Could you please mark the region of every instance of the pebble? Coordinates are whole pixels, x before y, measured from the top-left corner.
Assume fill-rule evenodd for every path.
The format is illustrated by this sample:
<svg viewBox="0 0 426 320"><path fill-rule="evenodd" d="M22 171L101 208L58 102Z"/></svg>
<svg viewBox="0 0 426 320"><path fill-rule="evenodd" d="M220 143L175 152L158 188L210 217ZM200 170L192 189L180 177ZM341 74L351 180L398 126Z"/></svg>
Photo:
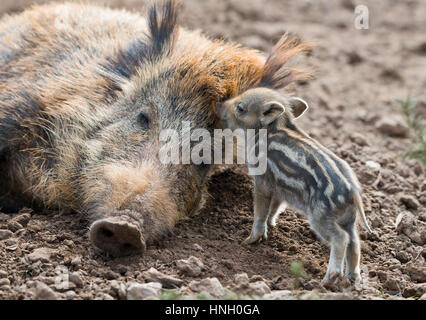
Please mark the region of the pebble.
<svg viewBox="0 0 426 320"><path fill-rule="evenodd" d="M189 289L193 291L194 292L206 293L211 296L214 297L218 298L224 295L224 289L222 285L218 279L214 277L210 278L206 278L200 281L195 280L190 282L189 285Z"/></svg>
<svg viewBox="0 0 426 320"><path fill-rule="evenodd" d="M418 201L414 196L404 194L400 196L399 200L409 209L417 210L418 209L420 205Z"/></svg>
<svg viewBox="0 0 426 320"><path fill-rule="evenodd" d="M426 281L426 265L419 266L412 264L413 265L408 265L405 269L405 271L410 277L412 281L415 281L421 283L425 283Z"/></svg>
<svg viewBox="0 0 426 320"><path fill-rule="evenodd" d="M66 292L65 293L65 298L68 300L73 300L77 295L75 291L71 290L70 290Z"/></svg>
<svg viewBox="0 0 426 320"><path fill-rule="evenodd" d="M161 283L157 282L151 282L143 284L135 283L131 283L127 289L127 299L130 300L142 300L151 298L156 297L159 293L162 287Z"/></svg>
<svg viewBox="0 0 426 320"><path fill-rule="evenodd" d="M57 300L58 298L58 294L56 293L50 288L45 284L41 282L38 282L36 286L35 297L36 300Z"/></svg>
<svg viewBox="0 0 426 320"><path fill-rule="evenodd" d="M370 160L368 160L367 162L366 160L366 165L371 168L373 169L377 169L376 170L381 168L381 165L378 163L374 161Z"/></svg>
<svg viewBox="0 0 426 320"><path fill-rule="evenodd" d="M356 144L360 146L368 146L369 144L366 138L362 135L358 133L354 133L350 136L350 140Z"/></svg>
<svg viewBox="0 0 426 320"><path fill-rule="evenodd" d="M193 248L198 251L204 251L204 250L199 244L195 243L194 245L193 243Z"/></svg>
<svg viewBox="0 0 426 320"><path fill-rule="evenodd" d="M106 293L104 293L101 298L101 300L115 300L112 296Z"/></svg>
<svg viewBox="0 0 426 320"><path fill-rule="evenodd" d="M234 283L238 286L248 286L249 282L249 279L247 273L239 273L241 274L236 274L234 278Z"/></svg>
<svg viewBox="0 0 426 320"><path fill-rule="evenodd" d="M174 288L179 287L182 285L183 281L175 277L167 275L158 271L158 270L154 268L150 268L149 270L143 273L143 275L148 281L157 282L161 283L164 288Z"/></svg>
<svg viewBox="0 0 426 320"><path fill-rule="evenodd" d="M35 249L32 253L28 255L28 259L32 262L40 261L43 262L49 262L50 259L53 253L57 251L56 250L48 248L46 248L42 247L44 248L39 248Z"/></svg>
<svg viewBox="0 0 426 320"><path fill-rule="evenodd" d="M263 281L256 281L258 282L250 283L249 285L249 289L248 287L247 293L254 295L263 296L264 294L268 294L272 292L271 291L268 285Z"/></svg>
<svg viewBox="0 0 426 320"><path fill-rule="evenodd" d="M18 223L21 227L26 227L31 218L31 215L28 213L22 213L24 214L20 214L10 220L10 221Z"/></svg>
<svg viewBox="0 0 426 320"><path fill-rule="evenodd" d="M276 290L264 295L263 298L267 300L278 300L287 299L292 296L292 292L289 290Z"/></svg>
<svg viewBox="0 0 426 320"><path fill-rule="evenodd" d="M75 257L71 260L71 264L72 266L77 267L81 265L82 261L82 260L81 256L77 256Z"/></svg>
<svg viewBox="0 0 426 320"><path fill-rule="evenodd" d="M397 280L393 279L389 279L384 283L384 287L390 291L396 292L400 292L400 288Z"/></svg>
<svg viewBox="0 0 426 320"><path fill-rule="evenodd" d="M177 260L176 262L176 268L184 274L191 276L199 276L201 273L204 266L203 262L199 259L193 256L190 256L187 260L181 259L183 260Z"/></svg>
<svg viewBox="0 0 426 320"><path fill-rule="evenodd" d="M80 273L78 272L74 272L70 274L69 275L69 281L75 284L78 288L82 288L84 286L84 282Z"/></svg>
<svg viewBox="0 0 426 320"><path fill-rule="evenodd" d="M403 263L407 263L411 258L407 252L403 251L400 251L396 253L396 257L399 261Z"/></svg>
<svg viewBox="0 0 426 320"><path fill-rule="evenodd" d="M379 120L376 124L376 127L378 131L389 136L403 138L408 136L409 134L409 128L401 117L386 117L388 118L383 118Z"/></svg>
<svg viewBox="0 0 426 320"><path fill-rule="evenodd" d="M5 240L9 238L13 235L13 232L9 230L4 229L0 229L0 241L3 240Z"/></svg>

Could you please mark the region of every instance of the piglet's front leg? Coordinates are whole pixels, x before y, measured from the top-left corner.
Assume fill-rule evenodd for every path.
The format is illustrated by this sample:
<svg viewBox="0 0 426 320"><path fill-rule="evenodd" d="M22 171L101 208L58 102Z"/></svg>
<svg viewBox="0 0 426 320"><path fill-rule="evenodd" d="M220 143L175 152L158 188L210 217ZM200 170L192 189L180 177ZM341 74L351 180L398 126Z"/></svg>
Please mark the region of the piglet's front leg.
<svg viewBox="0 0 426 320"><path fill-rule="evenodd" d="M255 191L254 196L254 222L252 228L251 235L242 243L246 244L250 244L264 240L267 240L267 222L269 214L269 210L271 201L271 198L265 196Z"/></svg>

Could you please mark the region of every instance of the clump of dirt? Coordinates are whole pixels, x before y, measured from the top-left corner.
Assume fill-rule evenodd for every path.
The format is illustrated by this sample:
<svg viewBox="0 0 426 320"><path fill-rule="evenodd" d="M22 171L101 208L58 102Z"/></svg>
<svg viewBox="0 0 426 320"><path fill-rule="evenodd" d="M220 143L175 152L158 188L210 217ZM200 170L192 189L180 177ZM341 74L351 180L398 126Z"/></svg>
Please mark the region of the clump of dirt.
<svg viewBox="0 0 426 320"><path fill-rule="evenodd" d="M426 105L424 93L426 62L423 27L426 17L420 13L426 10L424 1L394 2L391 9L386 0L364 1L370 12L370 29L361 31L354 27L354 7L359 1L303 1L207 0L202 2L190 0L184 2L182 24L190 28L201 28L214 37L223 37L265 51L287 30L317 43L309 60L317 72L317 80L296 86L294 91L312 106L299 123L307 132L348 162L353 167L363 186L366 215L374 232L368 234L361 226L363 287L358 291L349 286L328 289L345 292L346 296L328 294L319 284L326 271L329 249L318 240L305 218L289 210L280 216L276 229L270 230L267 242L252 246L240 244L249 234L253 220L252 183L243 167L217 168L209 183L210 198L199 214L181 221L171 234L158 243L149 247L145 255L114 259L92 248L87 235L89 223L84 215L67 211L49 212L34 212L28 208L15 215L0 214L0 299L125 299L129 297L148 297L158 293L158 286L144 283L162 281L178 283L184 294L202 288L215 294L222 292L224 287L259 294L272 298L313 290L337 298L390 299L420 297L426 292L426 168L419 162L401 157L411 143L411 131L405 124L402 111L394 99L403 99L409 94L416 97L420 106ZM21 10L30 1L4 1L2 12ZM124 7L140 10L138 1L118 1L111 1L115 7ZM294 272L292 261L297 261L304 276ZM153 267L164 276L153 271L146 272ZM311 292L302 296L309 299Z"/></svg>

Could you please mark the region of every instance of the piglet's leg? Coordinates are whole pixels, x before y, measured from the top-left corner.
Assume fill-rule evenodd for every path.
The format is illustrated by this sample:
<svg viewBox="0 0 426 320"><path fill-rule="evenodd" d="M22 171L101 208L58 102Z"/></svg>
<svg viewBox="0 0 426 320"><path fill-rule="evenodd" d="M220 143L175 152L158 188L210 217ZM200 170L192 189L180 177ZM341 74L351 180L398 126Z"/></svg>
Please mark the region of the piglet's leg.
<svg viewBox="0 0 426 320"><path fill-rule="evenodd" d="M271 198L267 197L260 193L256 192L254 194L254 222L252 228L251 235L243 242L246 244L250 244L254 243L258 241L265 240L267 239L267 222L271 200Z"/></svg>
<svg viewBox="0 0 426 320"><path fill-rule="evenodd" d="M287 206L288 205L283 202L282 202L280 198L276 196L273 196L270 204L268 220L268 227L272 228L276 226L276 221L280 214L286 210Z"/></svg>
<svg viewBox="0 0 426 320"><path fill-rule="evenodd" d="M327 228L330 246L330 257L327 271L325 276L323 280L323 284L332 283L342 276L343 272L345 254L348 241L348 237L347 233L334 223L331 223L327 226L323 226L324 229Z"/></svg>

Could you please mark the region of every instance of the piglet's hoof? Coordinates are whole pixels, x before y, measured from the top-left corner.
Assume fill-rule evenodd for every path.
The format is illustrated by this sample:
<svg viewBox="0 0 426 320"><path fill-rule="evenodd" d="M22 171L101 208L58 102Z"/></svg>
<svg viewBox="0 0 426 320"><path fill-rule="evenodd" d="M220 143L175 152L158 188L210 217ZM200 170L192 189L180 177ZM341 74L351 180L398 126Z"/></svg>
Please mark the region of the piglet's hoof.
<svg viewBox="0 0 426 320"><path fill-rule="evenodd" d="M267 236L266 233L261 233L257 235L254 235L252 234L241 243L247 245L252 244L259 243L267 240Z"/></svg>
<svg viewBox="0 0 426 320"><path fill-rule="evenodd" d="M90 228L89 237L93 245L98 248L109 253L110 254L115 257L136 254L143 254L146 248L145 240L144 240L139 228L122 217L113 217L95 221Z"/></svg>

